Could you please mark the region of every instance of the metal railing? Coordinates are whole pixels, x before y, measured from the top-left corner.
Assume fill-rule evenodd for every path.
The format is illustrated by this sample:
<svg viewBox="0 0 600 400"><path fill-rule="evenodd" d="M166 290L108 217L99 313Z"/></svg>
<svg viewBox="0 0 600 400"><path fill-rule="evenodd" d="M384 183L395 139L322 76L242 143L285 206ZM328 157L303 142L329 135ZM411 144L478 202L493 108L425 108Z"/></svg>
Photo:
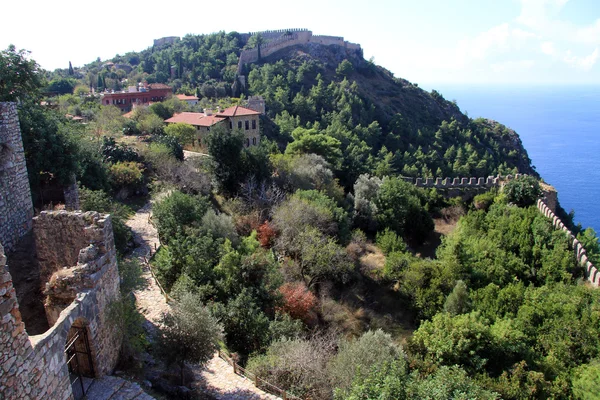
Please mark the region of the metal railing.
<svg viewBox="0 0 600 400"><path fill-rule="evenodd" d="M218 356L230 365L231 365L235 374L242 376L252 381L257 388L265 392L279 397L285 400L302 400L301 398L288 393L284 390L266 381L255 374L248 371L235 362L228 352L224 350L218 350Z"/></svg>

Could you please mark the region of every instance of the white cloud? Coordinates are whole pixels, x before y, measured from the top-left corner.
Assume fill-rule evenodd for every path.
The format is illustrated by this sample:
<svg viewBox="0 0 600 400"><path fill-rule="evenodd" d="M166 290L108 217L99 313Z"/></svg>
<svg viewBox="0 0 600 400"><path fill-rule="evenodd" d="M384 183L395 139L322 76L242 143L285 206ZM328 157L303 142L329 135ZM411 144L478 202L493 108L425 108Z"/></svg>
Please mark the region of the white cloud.
<svg viewBox="0 0 600 400"><path fill-rule="evenodd" d="M491 64L491 68L493 72L497 73L504 72L521 72L524 70L528 70L532 68L535 64L535 60L517 60L513 61L509 61L498 63Z"/></svg>
<svg viewBox="0 0 600 400"><path fill-rule="evenodd" d="M595 65L598 60L600 56L600 52L597 46L592 53L586 56L582 57L574 56L570 50L566 52L564 59L566 63L572 66L585 71L589 71Z"/></svg>
<svg viewBox="0 0 600 400"><path fill-rule="evenodd" d="M541 50L544 54L552 56L556 54L556 50L553 42L549 41L544 41L546 42L542 42L541 46Z"/></svg>

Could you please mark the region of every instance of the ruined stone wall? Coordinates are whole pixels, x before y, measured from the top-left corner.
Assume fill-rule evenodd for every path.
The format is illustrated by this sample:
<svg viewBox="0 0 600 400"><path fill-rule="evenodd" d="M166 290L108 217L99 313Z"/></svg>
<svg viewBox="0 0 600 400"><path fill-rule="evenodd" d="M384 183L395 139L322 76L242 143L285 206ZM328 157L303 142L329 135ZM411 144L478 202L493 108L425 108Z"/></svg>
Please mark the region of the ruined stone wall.
<svg viewBox="0 0 600 400"><path fill-rule="evenodd" d="M110 216L91 212L85 213L53 212L42 212L35 220L36 239L44 239L35 243L44 255L56 257L56 260L46 259L52 265L59 265L58 260L71 259L74 249L70 247L85 243L78 252L74 265L54 272L45 288L51 307L54 296L72 296L72 302L54 310L54 322L50 329L41 335L28 336L21 320L10 275L4 266L6 260L0 245L0 315L2 319L0 330L0 359L2 371L0 375L0 398L63 399L72 399L72 393L64 350L71 326L86 327L95 374L101 376L111 372L116 364L120 346L120 335L107 318L107 305L119 296L119 277ZM61 243L61 237L52 237L56 232L56 226L60 226L71 234L86 240ZM47 251L53 247L64 247L63 255L60 250Z"/></svg>
<svg viewBox="0 0 600 400"><path fill-rule="evenodd" d="M569 246L574 250L577 261L584 270L586 279L595 287L600 286L600 274L597 269L587 257L587 254L585 249L575 236L554 213L541 198L537 202L538 209L547 217L551 220L555 229L564 231L569 240Z"/></svg>
<svg viewBox="0 0 600 400"><path fill-rule="evenodd" d="M78 185L74 176L72 180L74 182L68 185L63 188L65 207L66 210L70 211L81 210L80 203Z"/></svg>
<svg viewBox="0 0 600 400"><path fill-rule="evenodd" d="M31 220L33 216L33 206L27 172L25 157L17 112L16 103L0 102L0 241L7 253L11 251L21 237L31 230Z"/></svg>

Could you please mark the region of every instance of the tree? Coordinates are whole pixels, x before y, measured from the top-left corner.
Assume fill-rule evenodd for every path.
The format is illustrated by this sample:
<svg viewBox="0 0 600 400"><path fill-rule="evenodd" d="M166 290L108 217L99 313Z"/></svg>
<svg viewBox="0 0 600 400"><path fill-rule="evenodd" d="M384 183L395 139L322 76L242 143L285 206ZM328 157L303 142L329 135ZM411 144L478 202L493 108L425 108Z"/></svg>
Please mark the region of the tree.
<svg viewBox="0 0 600 400"><path fill-rule="evenodd" d="M343 77L347 77L354 69L354 68L351 62L346 59L344 59L338 66L336 69L336 73L341 76Z"/></svg>
<svg viewBox="0 0 600 400"><path fill-rule="evenodd" d="M168 124L165 129L165 133L169 136L174 137L178 142L184 146L188 145L193 143L197 136L196 129L192 125L185 123L174 123L172 124Z"/></svg>
<svg viewBox="0 0 600 400"><path fill-rule="evenodd" d="M262 59L261 58L261 47L265 42L266 41L262 35L262 34L258 33L253 35L252 35L248 41L248 45L252 48L256 48L258 53L258 60Z"/></svg>
<svg viewBox="0 0 600 400"><path fill-rule="evenodd" d="M467 287L465 283L461 280L458 280L453 290L448 297L444 306L444 310L452 315L457 315L466 313L470 311L470 302Z"/></svg>
<svg viewBox="0 0 600 400"><path fill-rule="evenodd" d="M68 73L70 76L74 75L74 71L70 60L69 63Z"/></svg>
<svg viewBox="0 0 600 400"><path fill-rule="evenodd" d="M7 102L21 100L25 97L30 96L35 97L38 93L39 89L43 86L43 77L39 65L33 60L28 60L27 56L30 52L22 49L17 51L14 45L10 45L7 49L0 52L0 71L2 71L0 78L0 102Z"/></svg>
<svg viewBox="0 0 600 400"><path fill-rule="evenodd" d="M245 168L242 155L243 143L243 133L235 130L230 133L226 131L223 127L219 126L211 130L210 134L206 138L209 153L212 157L213 163L212 171L220 189L224 192L230 194L236 193L247 172Z"/></svg>
<svg viewBox="0 0 600 400"><path fill-rule="evenodd" d="M269 337L269 321L267 317L257 304L251 289L246 288L235 298L230 300L225 307L220 303L214 304L213 313L224 326L226 343L234 351L246 355L262 349L267 345Z"/></svg>
<svg viewBox="0 0 600 400"><path fill-rule="evenodd" d="M434 225L431 217L425 210L422 204L425 200L424 193L413 185L397 177L386 177L383 180L376 197L374 203L378 210L377 219L379 226L384 227L388 227L401 235L409 236L418 242L422 242L433 229Z"/></svg>
<svg viewBox="0 0 600 400"><path fill-rule="evenodd" d="M350 274L353 270L354 266L345 249L337 244L333 239L324 235L317 229L311 227L301 233L296 239L300 247L299 255L300 273L306 282L309 288L325 279L329 279L344 282L348 280Z"/></svg>
<svg viewBox="0 0 600 400"><path fill-rule="evenodd" d="M153 215L156 221L158 233L162 242L168 243L169 239L186 226L190 226L199 223L209 207L208 199L199 196L195 197L174 190L172 193L153 206Z"/></svg>
<svg viewBox="0 0 600 400"><path fill-rule="evenodd" d="M181 296L178 302L173 303L172 311L164 316L158 326L155 344L155 350L157 355L164 360L167 365L178 365L181 372L181 384L184 385L184 373L185 361L202 366L214 355L222 336L222 328L196 295L189 293Z"/></svg>
<svg viewBox="0 0 600 400"><path fill-rule="evenodd" d="M340 151L341 142L337 139L319 132L315 129L296 128L292 133L294 141L288 144L286 148L286 154L296 154L311 153L320 155L333 165L337 167L340 163L342 156L341 149Z"/></svg>
<svg viewBox="0 0 600 400"><path fill-rule="evenodd" d="M71 78L58 78L50 81L46 89L46 91L54 93L63 94L69 94L73 93L77 81Z"/></svg>
<svg viewBox="0 0 600 400"><path fill-rule="evenodd" d="M391 336L380 329L373 331L367 331L359 338L353 341L345 340L341 340L338 351L329 364L330 375L335 388L337 388L336 395L349 391L353 381L360 377L366 377L373 368L392 362L398 358L404 356L401 350L393 341Z"/></svg>
<svg viewBox="0 0 600 400"><path fill-rule="evenodd" d="M534 205L542 193L538 180L532 176L524 176L517 179L513 179L504 186L503 191L506 194L508 201L516 204L521 207L526 207L532 205Z"/></svg>

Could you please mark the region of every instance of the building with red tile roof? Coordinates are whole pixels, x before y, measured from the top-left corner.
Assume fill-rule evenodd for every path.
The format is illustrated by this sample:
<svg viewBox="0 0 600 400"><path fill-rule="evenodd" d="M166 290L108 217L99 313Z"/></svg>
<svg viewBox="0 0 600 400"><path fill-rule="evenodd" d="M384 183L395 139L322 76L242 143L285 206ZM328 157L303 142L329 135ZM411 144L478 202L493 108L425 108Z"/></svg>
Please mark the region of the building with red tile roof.
<svg viewBox="0 0 600 400"><path fill-rule="evenodd" d="M183 94L179 94L175 96L179 99L179 100L187 102L189 105L193 105L192 106L197 104L199 100L199 98L195 96L191 96Z"/></svg>
<svg viewBox="0 0 600 400"><path fill-rule="evenodd" d="M126 112L131 110L134 106L141 105L147 105L151 103L165 100L172 95L172 89L170 86L160 83L155 83L147 85L141 84L138 86L130 86L127 91L114 92L114 91L101 93L101 105L114 105L124 111Z"/></svg>
<svg viewBox="0 0 600 400"><path fill-rule="evenodd" d="M260 144L260 132L259 115L262 113L240 106L234 106L218 112L213 115L210 110L205 110L205 113L183 112L175 115L164 122L168 123L186 123L195 127L198 133L198 138L200 143L204 143L203 139L210 129L218 124L222 124L226 129L231 130L236 129L244 133L244 145L247 147Z"/></svg>

